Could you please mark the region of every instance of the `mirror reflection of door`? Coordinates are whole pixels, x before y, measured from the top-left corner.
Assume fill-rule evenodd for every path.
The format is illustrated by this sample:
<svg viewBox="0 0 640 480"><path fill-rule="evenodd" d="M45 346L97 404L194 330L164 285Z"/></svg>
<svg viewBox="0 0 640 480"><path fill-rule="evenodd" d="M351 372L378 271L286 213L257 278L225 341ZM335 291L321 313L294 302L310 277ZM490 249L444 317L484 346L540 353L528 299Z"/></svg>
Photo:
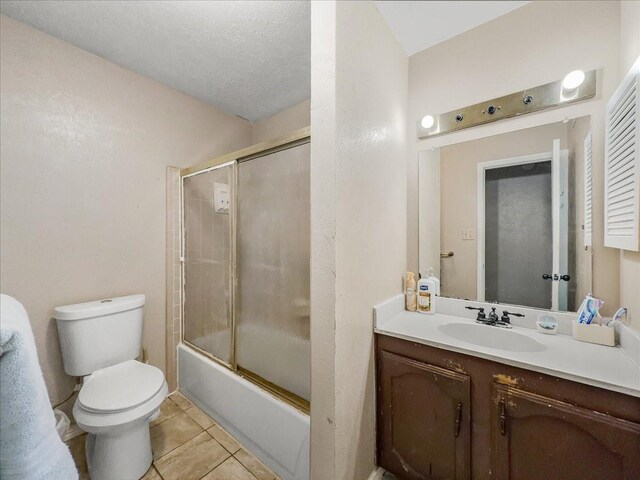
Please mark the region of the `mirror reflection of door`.
<svg viewBox="0 0 640 480"><path fill-rule="evenodd" d="M486 169L485 174L485 288L484 296L486 301L523 305L541 308L551 308L552 304L551 282L543 280L542 274L552 270L552 246L553 242L551 214L551 159L544 161Z"/></svg>
<svg viewBox="0 0 640 480"><path fill-rule="evenodd" d="M484 278L480 279L478 296L486 301L530 306L540 308L559 310L567 310L567 282L553 276L566 274L568 264L567 151L560 151L560 140L554 140L552 152L480 163L478 172L484 188L479 188L478 205L484 205L484 215L479 214L479 222L484 221L484 225L479 225L480 246L484 245L484 253L479 251L479 271Z"/></svg>

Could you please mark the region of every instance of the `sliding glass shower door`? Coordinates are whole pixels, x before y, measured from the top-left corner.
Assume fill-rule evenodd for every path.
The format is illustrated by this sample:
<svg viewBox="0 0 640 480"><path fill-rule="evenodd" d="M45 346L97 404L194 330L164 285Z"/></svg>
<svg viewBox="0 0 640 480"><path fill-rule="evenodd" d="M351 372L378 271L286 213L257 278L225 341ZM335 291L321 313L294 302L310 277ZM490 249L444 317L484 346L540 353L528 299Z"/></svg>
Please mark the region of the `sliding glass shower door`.
<svg viewBox="0 0 640 480"><path fill-rule="evenodd" d="M233 190L233 166L230 165L183 178L184 266L184 314L183 335L185 340L215 357L226 364L233 365L232 294L232 240L233 239L231 201Z"/></svg>
<svg viewBox="0 0 640 480"><path fill-rule="evenodd" d="M238 366L281 388L306 400L310 400L310 190L309 164L310 148L309 143L240 163L238 167L237 194L238 203L237 254L237 292L236 305L237 339L236 350Z"/></svg>
<svg viewBox="0 0 640 480"><path fill-rule="evenodd" d="M230 163L183 176L183 340L250 379L302 408L307 408L310 396L310 145L308 137L249 157L235 159Z"/></svg>

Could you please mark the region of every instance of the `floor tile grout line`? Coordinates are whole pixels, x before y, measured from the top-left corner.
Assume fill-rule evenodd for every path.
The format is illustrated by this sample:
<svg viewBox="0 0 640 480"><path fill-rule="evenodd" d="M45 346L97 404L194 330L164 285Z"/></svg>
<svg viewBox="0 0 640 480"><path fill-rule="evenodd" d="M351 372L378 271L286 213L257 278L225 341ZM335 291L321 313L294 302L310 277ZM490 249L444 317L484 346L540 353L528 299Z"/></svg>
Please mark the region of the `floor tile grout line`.
<svg viewBox="0 0 640 480"><path fill-rule="evenodd" d="M232 458L232 455L230 455L227 457L217 465L203 475L200 479L201 480L210 473L212 472L219 467L224 463L230 458Z"/></svg>
<svg viewBox="0 0 640 480"><path fill-rule="evenodd" d="M179 448L197 436L202 434L204 432L208 434L213 438L206 430L202 429L202 431L198 433L184 442L163 454L162 456L157 459L153 459L152 462L154 462L158 461L163 458L170 453ZM198 427L203 428L199 426L198 424Z"/></svg>
<svg viewBox="0 0 640 480"><path fill-rule="evenodd" d="M258 480L258 478L257 476L253 474L254 473L242 463L239 458L236 457L234 453L233 458L243 467L257 480ZM238 451L240 451L239 449Z"/></svg>
<svg viewBox="0 0 640 480"><path fill-rule="evenodd" d="M257 479L257 476L253 474L253 473L249 468L249 467L244 464L241 460L234 455L234 458L248 471ZM266 466L263 462L258 459L257 459L260 463L266 467ZM251 455L252 455L248 450L244 450L246 451ZM272 480L276 480L274 476Z"/></svg>
<svg viewBox="0 0 640 480"><path fill-rule="evenodd" d="M221 466L231 458L235 459L251 476L257 480L258 480L256 476L245 466L240 461L240 460L236 458L234 454L230 454L230 456L228 457L223 461L211 470L202 476L200 479L201 480L208 475Z"/></svg>
<svg viewBox="0 0 640 480"><path fill-rule="evenodd" d="M205 430L210 436L227 451L231 456L235 456L235 454L239 451L245 447L242 446L237 450L234 452L232 452L226 447L209 432L208 431L208 429L205 429ZM238 443L239 443L233 436L232 438Z"/></svg>
<svg viewBox="0 0 640 480"><path fill-rule="evenodd" d="M156 462L152 461L152 466L161 480L165 480L164 478L158 469L156 468L155 463Z"/></svg>

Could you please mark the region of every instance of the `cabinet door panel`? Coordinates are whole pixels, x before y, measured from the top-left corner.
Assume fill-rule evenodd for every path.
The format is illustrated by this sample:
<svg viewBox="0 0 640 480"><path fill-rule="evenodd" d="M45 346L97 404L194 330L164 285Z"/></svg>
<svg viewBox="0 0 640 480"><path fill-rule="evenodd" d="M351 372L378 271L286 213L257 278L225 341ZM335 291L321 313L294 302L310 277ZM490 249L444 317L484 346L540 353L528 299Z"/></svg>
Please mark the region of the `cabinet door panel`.
<svg viewBox="0 0 640 480"><path fill-rule="evenodd" d="M640 425L629 421L507 386L498 385L494 386L493 445L495 478L502 480L531 480L535 479L556 480L578 479L583 480L636 480L640 478Z"/></svg>
<svg viewBox="0 0 640 480"><path fill-rule="evenodd" d="M468 376L417 361L382 350L379 359L381 390L379 412L380 439L379 464L402 479L443 479L456 480L469 478L470 446L470 382Z"/></svg>

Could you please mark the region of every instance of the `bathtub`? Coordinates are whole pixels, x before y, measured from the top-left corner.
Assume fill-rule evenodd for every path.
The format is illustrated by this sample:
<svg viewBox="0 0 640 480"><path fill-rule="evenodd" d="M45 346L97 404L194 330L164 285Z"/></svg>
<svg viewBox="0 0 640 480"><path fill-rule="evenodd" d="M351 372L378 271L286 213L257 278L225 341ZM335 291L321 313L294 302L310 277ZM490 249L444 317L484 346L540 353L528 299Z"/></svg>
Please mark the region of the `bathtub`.
<svg viewBox="0 0 640 480"><path fill-rule="evenodd" d="M308 416L280 400L233 372L183 344L178 345L178 386L180 391L196 405L208 414L257 457L284 480L309 480L309 466L310 421Z"/></svg>

